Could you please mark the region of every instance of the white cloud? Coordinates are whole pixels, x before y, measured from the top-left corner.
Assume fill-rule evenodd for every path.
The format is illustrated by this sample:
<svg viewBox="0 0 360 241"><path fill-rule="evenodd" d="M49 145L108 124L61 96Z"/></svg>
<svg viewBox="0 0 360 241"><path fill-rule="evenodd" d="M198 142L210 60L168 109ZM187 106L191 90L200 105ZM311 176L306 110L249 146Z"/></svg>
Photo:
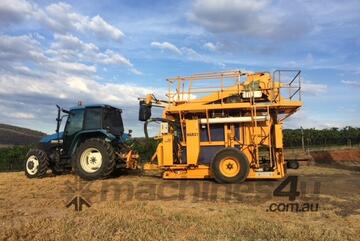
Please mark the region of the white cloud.
<svg viewBox="0 0 360 241"><path fill-rule="evenodd" d="M98 47L91 43L86 43L82 42L79 38L70 34L62 35L63 34L59 34L55 33L54 36L55 41L51 44L51 48L54 49L59 49L76 50L80 50L88 52L89 51L99 51Z"/></svg>
<svg viewBox="0 0 360 241"><path fill-rule="evenodd" d="M40 128L53 120L53 116L47 112L54 110L53 105L58 104L67 107L73 106L78 100L82 100L85 104L98 103L106 103L120 107L137 105L137 98L156 91L150 88L143 87L128 83L112 83L104 81L97 74L97 65L101 64L104 67L110 65L126 66L132 73L141 74L132 64L129 60L112 50L103 50L91 43L86 43L71 34L64 35L56 34L54 38L54 42L50 43L48 48L30 35L16 36L0 35L0 101L3 105L0 109L5 111L0 112L0 121L10 123L23 123L31 119L32 123L39 123ZM136 119L133 113L131 118Z"/></svg>
<svg viewBox="0 0 360 241"><path fill-rule="evenodd" d="M97 15L93 17L83 15L73 10L71 5L63 2L54 3L42 8L32 4L25 0L2 0L0 3L0 25L7 25L20 22L27 18L28 18L32 21L36 21L41 25L43 25L58 33L64 34L73 32L85 34L86 33L93 33L98 37L104 39L111 39L117 41L121 40L125 35L120 29L104 20L101 16Z"/></svg>
<svg viewBox="0 0 360 241"><path fill-rule="evenodd" d="M135 68L131 68L130 70L133 74L138 75L143 75L143 73L137 69Z"/></svg>
<svg viewBox="0 0 360 241"><path fill-rule="evenodd" d="M152 42L149 46L163 50L163 49L167 49L174 53L178 55L185 56L188 60L195 61L212 64L218 65L222 67L226 67L224 66L226 65L219 61L217 61L211 58L201 54L191 48L185 47L178 48L178 47L171 43L167 42L159 43L161 42Z"/></svg>
<svg viewBox="0 0 360 241"><path fill-rule="evenodd" d="M37 68L30 69L22 64L30 62L43 70L56 73L61 72L66 72L86 74L92 74L96 72L96 68L94 65L77 62L80 60L76 54L75 55L64 57L72 51L69 44L65 45L58 42L52 43L50 49L44 50L40 43L32 37L27 35L18 36L0 35L0 63L5 67L17 70L24 74L30 74L30 72L34 74ZM74 49L81 50L80 45L89 46L79 41L78 46L73 46ZM84 50L85 52L90 50Z"/></svg>
<svg viewBox="0 0 360 241"><path fill-rule="evenodd" d="M233 0L195 0L191 11L188 15L190 21L198 24L208 30L215 33L234 33L246 37L255 37L290 38L298 37L304 33L309 32L311 28L310 18L307 14L306 9L299 2L289 3L285 1L257 0L245 0L241 1Z"/></svg>
<svg viewBox="0 0 360 241"><path fill-rule="evenodd" d="M98 37L103 38L109 38L117 41L122 39L124 35L122 31L114 26L106 22L103 18L98 15L92 18L80 14L74 11L70 5L66 3L60 2L47 6L44 10L40 8L36 15L40 22L44 22L47 26L54 30L55 32L64 33L75 31L79 31L83 33L87 31L91 31L95 33Z"/></svg>
<svg viewBox="0 0 360 241"><path fill-rule="evenodd" d="M103 18L98 15L97 15L94 17L89 21L88 26L84 27L85 29L87 28L93 31L99 36L107 35L111 38L115 40L121 40L124 36L123 32L119 29L106 22Z"/></svg>
<svg viewBox="0 0 360 241"><path fill-rule="evenodd" d="M209 50L212 51L217 51L221 45L218 43L215 44L211 42L208 42L203 45L204 48Z"/></svg>
<svg viewBox="0 0 360 241"><path fill-rule="evenodd" d="M108 49L103 52L95 45L91 43L85 43L73 35L63 35L55 34L54 41L48 49L41 45L37 40L30 36L25 35L19 36L0 35L0 70L26 75L38 75L35 73L50 73L63 76L64 75L68 76L73 74L89 76L96 74L97 71L96 64L107 65L114 65L127 66L131 72L138 74L142 73L134 68L133 64L126 58L120 54ZM29 64L33 65L31 69L27 66Z"/></svg>
<svg viewBox="0 0 360 241"><path fill-rule="evenodd" d="M103 53L96 45L92 43L85 43L78 38L72 35L68 34L67 35L55 34L54 38L55 40L51 45L49 50L47 51L49 55L61 60L78 60L87 62L91 62L108 65L124 65L130 67L133 72L133 65L130 60L126 58L120 54L113 51L114 50L106 49Z"/></svg>
<svg viewBox="0 0 360 241"><path fill-rule="evenodd" d="M301 85L301 91L305 94L315 95L319 95L327 92L328 86L325 84L318 84L308 81L303 81L303 82Z"/></svg>
<svg viewBox="0 0 360 241"><path fill-rule="evenodd" d="M41 50L40 43L36 40L30 36L25 35L21 36L16 36L0 35L0 60L9 61L13 61L26 59L36 61L42 62L46 59Z"/></svg>
<svg viewBox="0 0 360 241"><path fill-rule="evenodd" d="M341 80L341 84L342 83L351 87L360 88L360 81L346 80Z"/></svg>
<svg viewBox="0 0 360 241"><path fill-rule="evenodd" d="M5 113L6 116L12 118L21 119L30 120L35 118L33 114L29 113L19 112L10 111L12 112L9 112Z"/></svg>
<svg viewBox="0 0 360 241"><path fill-rule="evenodd" d="M131 120L130 125L133 125L137 117L136 111L138 102L137 98L142 97L149 93L154 93L165 92L165 90L149 88L129 83L120 83L100 82L96 80L95 76L84 76L78 73L62 70L55 74L42 69L42 76L35 76L18 74L16 71L8 74L2 73L0 68L0 101L2 105L0 108L7 111L0 111L0 118L2 122L18 124L20 120L32 120L32 123L39 123L42 130L43 126L47 123L52 123L55 113L51 112L55 110L55 103L67 108L74 106L80 99L86 105L96 103L102 103L111 105L126 109L126 113L123 118L127 120Z"/></svg>
<svg viewBox="0 0 360 241"><path fill-rule="evenodd" d="M88 22L88 17L84 16L73 11L71 5L63 2L54 3L47 6L43 9L38 9L38 11L34 14L36 18L38 18L39 22L46 24L49 27L56 32L63 33L69 32L75 30L81 31Z"/></svg>
<svg viewBox="0 0 360 241"><path fill-rule="evenodd" d="M220 61L217 61L217 60L213 58L199 53L193 49L191 48L185 47L181 47L181 51L183 55L187 57L188 60L201 62L210 64L217 65L223 68L225 67L225 64Z"/></svg>
<svg viewBox="0 0 360 241"><path fill-rule="evenodd" d="M301 109L301 110L292 115L287 119L285 120L284 124L284 128L296 129L301 127L306 128L314 128L321 129L333 127L337 127L341 126L337 122L329 120L328 122L321 121L318 116L315 116L310 113L306 110L305 109Z"/></svg>
<svg viewBox="0 0 360 241"><path fill-rule="evenodd" d="M53 120L55 113L54 105L59 104L67 108L72 106L81 100L86 104L97 103L106 103L120 107L137 105L137 98L154 90L127 83L110 83L102 80L97 73L97 65L104 67L110 65L126 66L133 74L141 74L126 57L111 49L104 49L92 43L87 43L81 40L78 36L92 37L94 35L105 40L109 39L118 41L125 37L121 30L105 21L101 16L88 17L79 13L72 9L71 5L61 2L41 7L24 0L7 1L0 1L0 27L7 26L27 20L35 22L39 27L44 27L47 35L53 34L54 39L45 38L37 33L18 36L12 36L0 33L0 103L0 118L1 122L17 124L28 126L48 131L53 131ZM136 119L135 115L129 118ZM128 119L127 115L124 119Z"/></svg>
<svg viewBox="0 0 360 241"><path fill-rule="evenodd" d="M195 60L200 60L202 57L202 55L198 53L198 52L191 48L185 47L181 47L181 52L185 55L189 57L190 59Z"/></svg>
<svg viewBox="0 0 360 241"><path fill-rule="evenodd" d="M24 0L3 0L1 1L0 2L0 26L2 25L4 26L23 21L26 17L32 14L33 7L30 3Z"/></svg>
<svg viewBox="0 0 360 241"><path fill-rule="evenodd" d="M51 71L55 70L56 72L61 71L72 73L76 73L85 75L92 74L96 73L96 67L93 65L88 65L80 63L72 62L65 62L51 61L46 64L47 67L52 68L50 71Z"/></svg>
<svg viewBox="0 0 360 241"><path fill-rule="evenodd" d="M41 104L47 105L51 103L48 103L54 101L65 102L59 99L66 99L66 102L76 103L79 98L86 103L92 103L97 102L121 105L137 105L137 98L155 90L125 83L121 84L104 82L105 83L100 83L89 77L85 77L77 75L70 75L66 74L62 76L51 75L51 73L44 73L43 78L26 77L14 74L9 75L4 74L0 75L0 84L3 88L0 89L0 96L13 96L7 100L11 100L14 99L21 102L23 98L31 97L29 102L27 104L31 105L38 102L38 99L44 98L49 100ZM60 93L63 96L60 98ZM47 79L51 76L51 79ZM55 102L50 104L55 104Z"/></svg>
<svg viewBox="0 0 360 241"><path fill-rule="evenodd" d="M112 51L113 50L106 50L105 53L100 53L96 56L99 58L99 62L105 64L116 64L123 65L132 66L132 65L129 60L124 57L121 55Z"/></svg>
<svg viewBox="0 0 360 241"><path fill-rule="evenodd" d="M152 47L157 48L164 50L169 50L179 55L183 54L182 53L174 44L167 42L161 42L163 43L157 42L153 42L149 45Z"/></svg>

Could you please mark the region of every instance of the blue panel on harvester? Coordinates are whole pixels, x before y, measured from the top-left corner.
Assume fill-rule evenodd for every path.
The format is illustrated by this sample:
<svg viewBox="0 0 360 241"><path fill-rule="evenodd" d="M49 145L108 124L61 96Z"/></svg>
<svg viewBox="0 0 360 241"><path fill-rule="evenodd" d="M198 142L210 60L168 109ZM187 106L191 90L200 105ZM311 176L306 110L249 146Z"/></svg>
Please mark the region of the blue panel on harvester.
<svg viewBox="0 0 360 241"><path fill-rule="evenodd" d="M211 124L210 127L211 141L224 141L225 137L224 136L224 125L222 124ZM209 141L207 127L207 125L203 125L202 124L200 133L201 133L200 137L200 141ZM206 128L203 128L204 127Z"/></svg>
<svg viewBox="0 0 360 241"><path fill-rule="evenodd" d="M214 157L215 155L219 150L225 148L222 146L203 146L200 148L200 152L199 163L202 164L209 164Z"/></svg>

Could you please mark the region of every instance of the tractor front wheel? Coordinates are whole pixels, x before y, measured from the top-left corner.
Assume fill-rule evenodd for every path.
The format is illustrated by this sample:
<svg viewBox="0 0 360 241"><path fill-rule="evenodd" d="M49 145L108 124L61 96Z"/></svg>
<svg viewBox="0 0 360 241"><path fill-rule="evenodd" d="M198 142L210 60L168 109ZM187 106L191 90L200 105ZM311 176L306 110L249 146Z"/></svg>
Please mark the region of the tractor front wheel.
<svg viewBox="0 0 360 241"><path fill-rule="evenodd" d="M38 149L30 149L26 156L25 166L24 171L25 169L25 175L29 178L39 178L44 177L46 173L48 168L48 164L49 162L48 157L45 151Z"/></svg>
<svg viewBox="0 0 360 241"><path fill-rule="evenodd" d="M75 157L75 170L77 175L84 179L88 180L92 180L104 178L108 177L113 171L116 165L115 157L115 153L113 148L111 144L103 139L97 138L92 138L83 142L77 149Z"/></svg>

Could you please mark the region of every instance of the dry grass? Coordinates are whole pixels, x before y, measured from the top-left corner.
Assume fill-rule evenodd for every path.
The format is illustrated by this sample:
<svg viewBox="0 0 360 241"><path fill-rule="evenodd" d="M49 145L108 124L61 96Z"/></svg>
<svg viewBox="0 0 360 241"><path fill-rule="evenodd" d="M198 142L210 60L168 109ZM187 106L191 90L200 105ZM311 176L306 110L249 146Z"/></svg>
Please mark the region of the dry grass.
<svg viewBox="0 0 360 241"><path fill-rule="evenodd" d="M202 187L201 195L207 192L203 189L207 185L211 187L217 185L209 181L196 181L186 182L166 181L153 177L124 176L119 178L92 182L87 191L83 190L82 195L92 202L92 206L76 213L72 208L65 208L65 204L75 194L66 189L67 185L74 186L81 183L74 182L74 177L70 175L33 180L26 179L22 173L0 173L0 240L7 240L172 240L334 240L358 240L360 225L360 197L358 191L360 178L360 174L347 171L336 173L326 168L316 167L317 172L322 171L322 175L315 177L311 173L306 176L312 168L306 167L299 170L297 174L302 175L301 180L321 180L322 184L320 199L321 208L319 212L299 213L282 213L265 211L269 203L283 199L251 199L251 193L245 195L249 200L225 202L221 198L221 192L217 201L206 200L194 202L192 188L185 190L184 200L161 200L156 196L147 196L151 192L145 192L154 185L167 184L165 194L173 194L178 192L176 185L193 183ZM135 196L126 202L125 191L120 191L115 188L122 188L127 182L135 187ZM279 182L271 182L262 187L264 196L270 195ZM247 183L233 185L234 191L242 188L256 186L265 182L245 182ZM120 199L114 200L116 193L120 193ZM334 178L338 180L337 184L332 185ZM105 196L104 189L109 191ZM223 186L218 186L222 191ZM351 182L353 186L347 185Z"/></svg>
<svg viewBox="0 0 360 241"><path fill-rule="evenodd" d="M341 176L345 175L350 176L359 174L360 173L352 170L335 168L331 165L322 165L316 166L310 165L312 166L302 166L298 169L296 170L290 169L288 170L288 174L300 175L304 175L308 176L312 175L331 176Z"/></svg>

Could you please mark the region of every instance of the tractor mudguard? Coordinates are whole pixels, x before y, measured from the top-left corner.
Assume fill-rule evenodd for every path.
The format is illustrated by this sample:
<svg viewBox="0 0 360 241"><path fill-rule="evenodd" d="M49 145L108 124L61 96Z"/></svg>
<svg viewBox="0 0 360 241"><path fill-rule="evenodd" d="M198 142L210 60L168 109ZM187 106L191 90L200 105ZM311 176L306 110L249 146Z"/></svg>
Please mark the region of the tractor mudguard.
<svg viewBox="0 0 360 241"><path fill-rule="evenodd" d="M69 155L71 156L75 154L76 148L83 140L96 137L100 137L106 139L110 142L116 139L116 138L114 135L107 131L103 129L99 129L95 130L86 130L78 132L72 141L71 145L69 149Z"/></svg>

